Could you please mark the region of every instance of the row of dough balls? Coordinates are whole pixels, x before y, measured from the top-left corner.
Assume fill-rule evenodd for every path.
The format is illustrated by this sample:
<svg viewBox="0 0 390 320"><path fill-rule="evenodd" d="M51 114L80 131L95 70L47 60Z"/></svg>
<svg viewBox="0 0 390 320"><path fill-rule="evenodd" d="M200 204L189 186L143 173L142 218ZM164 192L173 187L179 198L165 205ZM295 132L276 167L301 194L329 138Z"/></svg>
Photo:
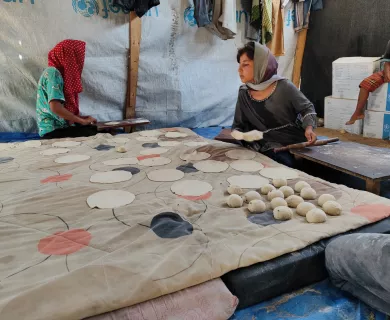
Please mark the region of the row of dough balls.
<svg viewBox="0 0 390 320"><path fill-rule="evenodd" d="M326 213L333 216L340 215L342 211L341 205L335 201L335 196L328 194L324 194L319 197L318 202L319 206L324 210L319 209L313 204L303 200L314 200L317 196L316 192L306 181L300 181L294 186L295 191L300 193L300 196L295 195L293 189L287 186L287 179L273 179L273 185L269 184L264 186L259 190L263 195L267 195L268 200L271 202L271 207L273 210L274 218L278 220L288 220L292 218L294 212L288 207L295 208L298 215L305 216L309 223L321 223L326 221ZM230 195L227 201L228 206L234 208L242 207L244 202L248 203L248 210L251 212L257 212L261 213L266 211L267 207L259 193L255 191L250 191L245 194L243 198L241 196L244 192L239 186L229 186L227 191ZM279 191L274 187L280 187Z"/></svg>

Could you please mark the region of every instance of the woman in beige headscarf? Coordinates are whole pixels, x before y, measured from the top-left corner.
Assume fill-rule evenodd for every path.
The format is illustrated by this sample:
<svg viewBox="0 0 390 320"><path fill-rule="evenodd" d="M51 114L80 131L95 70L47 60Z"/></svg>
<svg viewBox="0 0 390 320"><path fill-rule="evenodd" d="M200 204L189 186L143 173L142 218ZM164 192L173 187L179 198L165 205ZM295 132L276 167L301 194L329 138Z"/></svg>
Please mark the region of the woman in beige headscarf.
<svg viewBox="0 0 390 320"><path fill-rule="evenodd" d="M316 140L316 135L313 130L316 126L316 113L313 105L290 81L277 75L278 63L268 48L257 43L251 42L237 52L237 60L240 65L238 70L241 80L245 85L240 87L233 126L232 136L239 140L243 140L242 145L262 153L275 160L291 167L296 165L294 157L288 152L274 153L274 148L307 141L313 144Z"/></svg>

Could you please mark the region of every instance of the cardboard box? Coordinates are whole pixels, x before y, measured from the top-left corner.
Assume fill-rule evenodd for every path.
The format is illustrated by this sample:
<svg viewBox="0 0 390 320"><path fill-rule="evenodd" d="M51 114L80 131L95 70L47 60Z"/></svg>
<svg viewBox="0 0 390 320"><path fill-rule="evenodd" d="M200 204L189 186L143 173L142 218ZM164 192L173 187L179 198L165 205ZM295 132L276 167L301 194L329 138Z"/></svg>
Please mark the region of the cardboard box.
<svg viewBox="0 0 390 320"><path fill-rule="evenodd" d="M330 96L325 98L324 111L325 116L324 122L325 128L339 130L343 129L350 133L361 135L362 134L363 128L363 120L356 121L354 125L344 125L350 119L356 108L357 100L349 99L343 99L335 98Z"/></svg>
<svg viewBox="0 0 390 320"><path fill-rule="evenodd" d="M390 112L390 87L388 83L385 83L375 91L371 93L369 98L368 103L367 109L372 111L389 112Z"/></svg>
<svg viewBox="0 0 390 320"><path fill-rule="evenodd" d="M390 137L390 113L371 111L366 111L365 116L363 133L364 137L373 138L384 139L388 140Z"/></svg>
<svg viewBox="0 0 390 320"><path fill-rule="evenodd" d="M359 86L360 82L380 69L380 57L346 57L335 60L332 65L333 72L332 73L332 95L334 98L357 99L359 94Z"/></svg>

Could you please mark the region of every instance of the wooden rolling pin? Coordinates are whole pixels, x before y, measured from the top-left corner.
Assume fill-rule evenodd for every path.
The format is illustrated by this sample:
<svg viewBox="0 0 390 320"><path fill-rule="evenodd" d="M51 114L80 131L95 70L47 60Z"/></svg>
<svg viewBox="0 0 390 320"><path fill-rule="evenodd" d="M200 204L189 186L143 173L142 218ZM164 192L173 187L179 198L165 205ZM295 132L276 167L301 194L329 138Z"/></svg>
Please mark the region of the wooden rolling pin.
<svg viewBox="0 0 390 320"><path fill-rule="evenodd" d="M314 146L319 146L326 145L330 143L337 142L339 141L339 138L331 138L333 139L318 140L312 145L311 146L309 142L297 143L299 144L294 144L279 148L275 148L274 151L276 153L293 149L302 149L309 146L311 147Z"/></svg>

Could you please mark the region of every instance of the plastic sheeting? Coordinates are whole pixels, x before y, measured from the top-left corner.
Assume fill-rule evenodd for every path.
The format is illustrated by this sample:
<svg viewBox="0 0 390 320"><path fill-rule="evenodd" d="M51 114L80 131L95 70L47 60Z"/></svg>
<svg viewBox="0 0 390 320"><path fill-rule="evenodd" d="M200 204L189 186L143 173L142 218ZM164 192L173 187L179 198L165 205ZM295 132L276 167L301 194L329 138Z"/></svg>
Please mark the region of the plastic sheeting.
<svg viewBox="0 0 390 320"><path fill-rule="evenodd" d="M319 320L335 320L339 319L352 320L387 320L386 315L372 309L362 302L354 298L331 285L327 280L298 291L278 297L247 309L236 312L229 320L277 320L286 319Z"/></svg>
<svg viewBox="0 0 390 320"><path fill-rule="evenodd" d="M36 132L35 114L36 88L40 76L47 64L47 53L56 43L67 38L81 39L87 42L86 62L83 74L84 92L80 96L81 112L91 115L102 121L122 119L125 103L127 76L128 32L128 14L112 6L112 0L0 0L0 132ZM136 115L150 119L153 127L164 127L178 125L185 127L199 127L231 124L240 83L237 74L236 51L245 42L244 35L245 21L249 16L241 9L240 0L237 0L237 10L238 34L234 40L223 41L205 29L196 27L192 0L163 0L160 6L151 9L142 19L142 33ZM293 28L291 3L285 10L285 40L286 56L280 58L279 73L291 79L295 51L296 39Z"/></svg>
<svg viewBox="0 0 390 320"><path fill-rule="evenodd" d="M236 15L238 26L238 32L234 40L223 41L204 28L198 28L194 16L194 12L191 1L166 0L158 8L158 18L143 20L136 112L137 116L145 117L151 120L153 126L158 127L180 126L193 128L198 127L231 125L240 83L237 73L238 66L236 60L237 48L242 46L246 41L244 37L245 31L245 22L248 17L247 13L242 10L238 9ZM293 30L292 13L291 3L286 9L285 30L285 38L286 56L279 58L279 73L291 79L296 43L296 37ZM240 0L237 0L237 8L241 8ZM151 9L152 15L157 14Z"/></svg>
<svg viewBox="0 0 390 320"><path fill-rule="evenodd" d="M69 0L0 0L0 132L36 132L36 118L35 114L36 88L40 75L47 66L47 53L57 43L67 38L79 39L87 42L87 51L83 75L84 93L80 95L80 108L82 113L91 115L103 121L122 118L126 94L128 38L128 25L129 15L111 6L109 0L89 1Z"/></svg>

